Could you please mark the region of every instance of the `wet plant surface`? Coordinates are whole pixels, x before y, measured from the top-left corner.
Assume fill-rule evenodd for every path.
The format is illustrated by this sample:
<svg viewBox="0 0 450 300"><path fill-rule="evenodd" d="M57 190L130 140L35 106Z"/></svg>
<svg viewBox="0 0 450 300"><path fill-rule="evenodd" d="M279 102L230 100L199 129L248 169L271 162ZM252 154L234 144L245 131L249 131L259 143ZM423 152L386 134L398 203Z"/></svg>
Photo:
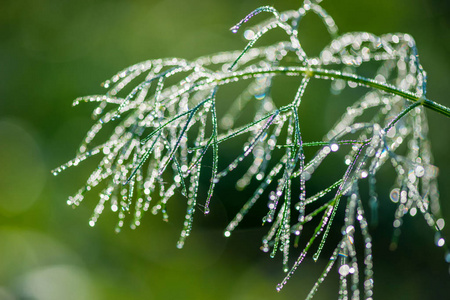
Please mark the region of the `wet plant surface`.
<svg viewBox="0 0 450 300"><path fill-rule="evenodd" d="M438 169L433 162L425 110L429 109L449 117L450 109L427 98L427 76L420 63L415 40L408 34L386 34L379 36L366 32L340 33L332 17L316 2L306 1L300 9L281 12L270 6L258 7L230 29L232 33L242 32L249 44L241 51L224 52L191 60L175 58L148 60L124 69L102 84L106 94L76 98L74 105L84 102L99 103L91 115L96 121L87 134L74 159L54 170L54 175L93 156L100 156L99 163L82 188L66 202L70 205L79 206L89 190L99 190L100 199L89 222L93 227L106 207L118 214L117 233L128 222L133 229L139 226L146 211L162 215L163 220L169 221L168 202L175 197L184 197L187 207L177 248L182 248L191 231L196 209L208 215L217 187L223 179L234 176L236 190L252 189L251 195L224 230L225 237L230 237L235 229L258 201L267 207L261 222L268 230L262 241L261 249L274 257L279 253L286 276L276 288L280 291L310 251L314 262L318 260L325 246L333 249L323 272L318 278L307 297L312 298L320 285L333 267L339 272L339 299L371 299L373 294L373 271L372 238L368 227L378 225L379 198L377 188L378 173L383 167L395 169L396 177L388 199L396 205L393 222L394 229L390 248L395 251L405 215L422 216L434 233L436 246L445 248L448 263L450 257L445 240L441 233L445 225L440 209L437 182ZM302 132L311 125L304 121L303 102L308 100L308 85L314 81L331 81L330 93L337 97L349 89L359 90L359 94L324 136L311 140L305 139ZM332 41L316 56L309 55L301 45L302 18L312 13L321 20ZM325 175L323 187L314 186L313 193L309 192L309 184L320 171L323 161L340 160L333 172ZM291 100L276 100L277 89L286 87L274 81L293 77L296 86ZM259 39L275 28L281 40L267 46L258 46ZM226 149L229 144L240 144L241 152L230 156ZM251 19L260 13L268 15L267 19L255 25ZM341 236L336 243L327 242L330 234ZM294 262L290 257L292 251L298 253ZM230 86L235 94L230 99ZM313 231L304 232L309 225Z"/></svg>

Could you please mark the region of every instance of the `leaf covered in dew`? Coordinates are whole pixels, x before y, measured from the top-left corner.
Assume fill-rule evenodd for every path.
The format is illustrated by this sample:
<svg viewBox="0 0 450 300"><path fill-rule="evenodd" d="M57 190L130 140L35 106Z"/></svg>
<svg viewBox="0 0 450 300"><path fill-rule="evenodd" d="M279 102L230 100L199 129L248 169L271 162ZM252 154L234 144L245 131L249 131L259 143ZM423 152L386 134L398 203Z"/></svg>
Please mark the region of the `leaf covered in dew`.
<svg viewBox="0 0 450 300"><path fill-rule="evenodd" d="M186 200L186 214L177 247L182 248L191 231L195 212L198 207L208 214L216 186L226 175L235 174L237 190L255 187L252 195L226 227L224 234L228 238L257 201L266 201L267 211L261 221L270 227L262 241L261 249L272 257L280 253L286 276L276 288L280 291L314 246L313 260L318 261L324 246L334 247L328 264L306 298L311 299L335 264L340 278L339 296L372 298L373 283L372 239L368 230L369 222L376 224L379 205L376 180L379 170L386 164L395 170L397 177L389 197L397 205L393 225L397 229L401 226L405 215L422 215L436 234L436 245L446 247L445 239L439 235L445 224L440 212L437 182L437 169L434 165L429 141L425 107L450 116L450 110L426 98L426 75L419 61L414 40L409 34L388 34L380 36L365 32L339 33L336 23L317 1L306 1L299 9L279 13L274 7L264 6L256 9L230 29L235 34L244 26L250 26L243 33L249 44L241 51L224 52L202 57L192 61L176 58L148 60L126 68L103 83L105 94L76 98L74 105L84 102L98 103L92 112L95 121L81 145L75 158L53 171L55 175L93 156L99 156L99 163L82 188L66 202L70 205L79 206L89 190L99 190L99 201L89 222L93 227L106 207L118 214L117 232L128 222L133 229L140 225L141 219L148 210L168 221L167 202L179 194ZM317 80L331 80L332 94L339 94L344 89L362 86L365 93L346 108L345 112L320 140L312 141L303 139L301 122L303 116L302 101L309 84ZM299 34L305 14L313 14L322 20L332 41L316 56L309 55L300 44ZM337 157L335 153L342 154L344 170L330 174L334 183L324 185L318 193L309 196L307 183L325 160ZM288 76L298 79L296 94L283 106L274 96L273 78ZM219 105L223 89L238 82L246 84L234 101L224 107ZM338 245L328 245L327 240L340 207L345 211ZM224 143L245 140L232 162L223 161ZM257 47L259 39L275 28L281 28L280 41L268 46ZM367 64L377 64L377 70L372 78L359 76L360 69ZM300 239L306 239L293 265L290 259L292 244L297 247ZM252 16L267 12L268 20L252 25ZM201 193L200 176L209 179L206 193ZM304 236L303 230L307 225L314 228L311 236ZM396 248L399 230L395 230L391 248ZM368 184L368 195L362 194L359 187ZM363 261L357 261L358 251L362 251ZM102 137L108 129L110 134L106 139ZM362 242L363 250L355 245Z"/></svg>

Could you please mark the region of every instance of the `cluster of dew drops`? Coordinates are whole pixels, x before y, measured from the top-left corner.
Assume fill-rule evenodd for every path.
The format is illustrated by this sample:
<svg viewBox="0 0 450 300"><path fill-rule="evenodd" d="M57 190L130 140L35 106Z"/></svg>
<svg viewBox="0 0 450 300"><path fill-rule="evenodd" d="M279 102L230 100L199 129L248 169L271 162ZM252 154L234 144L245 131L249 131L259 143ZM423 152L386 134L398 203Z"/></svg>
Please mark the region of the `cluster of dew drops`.
<svg viewBox="0 0 450 300"><path fill-rule="evenodd" d="M69 205L80 206L86 193L106 182L89 223L93 227L109 201L112 211L118 214L117 232L123 227L127 216L133 213L132 228L139 226L144 213L149 210L168 220L167 202L180 194L187 199L186 213L177 247L182 248L191 231L196 208L201 207L206 215L216 186L224 176L243 168L244 159L251 163L236 182L236 188L241 191L256 182L258 187L225 229L224 234L228 238L258 200L267 199L268 212L261 221L271 226L263 239L261 249L273 257L280 251L286 276L276 289L280 290L304 260L314 242L320 243L312 258L317 261L325 244L338 207L346 207L341 239L307 298L311 299L337 261L340 281L339 299L358 299L363 292L365 299L371 299L373 291L372 239L370 235L364 195L360 195L359 185L367 181L369 188L369 209L374 220L380 200L376 190L376 175L383 165L391 165L398 177L388 198L397 205L393 223L394 231L391 248L395 250L404 216L422 214L435 233L436 246L447 248L445 239L441 235L445 222L440 213L437 184L437 169L434 165L427 135L427 122L423 107L409 100L426 96L426 74L419 62L414 40L409 34L389 34L378 36L365 32L340 34L333 19L317 1L306 1L299 9L280 13L272 7L266 6L256 9L230 29L235 34L258 13L270 13L270 18L243 31L248 43L243 51L232 51L201 57L193 61L175 58L150 60L126 68L104 83L106 94L81 97L74 101L74 105L84 102L99 103L91 115L96 121L87 134L75 158L53 171L55 175L93 156L101 156L100 162L83 187L67 201ZM303 141L299 120L302 116L301 102L310 80L331 80L331 93L338 95L345 88L369 87L368 92L346 109L342 116L320 141ZM313 13L322 20L332 40L317 57L308 56L301 46L298 28L306 13ZM345 172L333 183L314 195L306 194L306 184L325 159L343 151ZM292 76L300 78L297 92L291 103L280 108L271 96L272 80L275 76ZM222 87L238 81L249 81L248 86L224 112L215 111ZM239 136L247 137L240 154L224 170L219 170L221 145ZM209 152L212 156L212 166L208 167L210 183L205 204L198 203L200 175L206 172L202 162ZM266 33L275 28L282 28L288 39L269 46L255 47L256 42ZM357 70L367 62L376 62L381 65L372 79L359 76ZM291 240L296 246L300 237L306 238L306 244L290 267ZM114 121L114 130L107 141L98 143L98 132ZM303 229L312 219L320 219L313 236L303 237ZM251 121L239 126L242 111L252 105ZM364 261L358 261L356 244L361 239L364 245ZM318 149L313 157L304 157L305 147L314 147ZM295 57L296 64L286 65L286 57ZM294 183L300 183L298 194L291 191ZM123 89L133 85L132 91L122 97ZM174 83L169 80L180 75L184 78ZM446 251L445 260L450 263L450 252ZM400 154L403 144L407 145L406 153ZM360 277L364 277L361 291ZM377 113L365 115L371 110Z"/></svg>

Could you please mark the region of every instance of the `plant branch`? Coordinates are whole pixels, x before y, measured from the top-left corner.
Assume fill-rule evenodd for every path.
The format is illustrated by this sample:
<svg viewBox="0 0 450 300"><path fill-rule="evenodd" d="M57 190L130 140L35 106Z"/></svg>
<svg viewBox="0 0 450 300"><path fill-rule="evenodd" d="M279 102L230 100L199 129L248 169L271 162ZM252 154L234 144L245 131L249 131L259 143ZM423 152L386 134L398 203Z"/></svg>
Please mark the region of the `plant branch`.
<svg viewBox="0 0 450 300"><path fill-rule="evenodd" d="M353 74L324 69L297 66L299 67L276 67L268 69L255 69L233 72L228 75L218 77L201 82L200 85L204 84L208 85L212 83L219 84L224 84L230 81L237 80L243 78L256 77L264 75L276 75L278 74L290 76L300 76L317 77L317 78L334 80L339 79L354 82L361 85L374 88L394 95L399 96L412 102L421 102L421 105L450 118L450 108L428 99L424 97L417 96L416 94L400 89L392 85L384 83L368 78L363 77Z"/></svg>

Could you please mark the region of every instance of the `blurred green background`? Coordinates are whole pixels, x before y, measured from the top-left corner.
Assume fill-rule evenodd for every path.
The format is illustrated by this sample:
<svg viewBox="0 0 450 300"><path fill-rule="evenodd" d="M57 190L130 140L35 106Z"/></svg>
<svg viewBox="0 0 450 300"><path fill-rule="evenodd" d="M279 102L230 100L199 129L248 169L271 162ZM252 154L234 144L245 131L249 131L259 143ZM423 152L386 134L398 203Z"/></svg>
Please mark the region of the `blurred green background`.
<svg viewBox="0 0 450 300"><path fill-rule="evenodd" d="M227 201L243 201L235 197L217 196L215 212L206 218L198 211L193 233L183 250L176 249L175 245L181 226L175 215L169 223L162 222L159 216L146 216L138 230L125 229L119 234L114 234L115 216L106 212L93 229L87 224L97 198L95 194L88 196L82 206L73 210L65 204L67 197L76 191L90 171L82 167L53 178L49 170L72 158L78 145L91 124L89 104L71 108L72 100L79 96L103 92L98 84L124 67L146 59L175 56L189 58L225 50L242 49L246 44L241 35L234 35L227 30L250 11L261 5L272 5L281 10L297 8L301 1L133 0L124 1L60 0L3 0L0 4L0 299L31 299L42 300L67 299L303 299L322 270L325 261L314 264L308 259L280 294L275 292L275 286L283 277L279 260L272 260L258 249L263 232L256 226L246 226L227 239L222 236L223 225L232 217L225 208ZM408 32L416 39L422 63L429 76L428 97L449 107L450 33L450 2L434 0L387 0L369 1L341 0L326 1L322 4L335 19L341 31L368 31L377 34L392 32ZM375 299L450 299L450 279L443 249L435 247L433 234L420 216L406 218L398 250L389 252L393 207L385 198L391 186L387 184L378 191L386 204L381 209L382 220L388 220L374 232ZM444 216L450 221L450 134L450 119L429 111L431 140L440 174L441 199ZM309 106L318 123L330 126L346 107L335 104L332 108ZM337 299L337 276L333 273L319 291L316 299ZM324 33L323 29L316 30L317 21L311 20L302 36L305 43L313 49L316 37ZM310 130L324 131L320 124ZM446 228L444 232L449 239L450 231Z"/></svg>

